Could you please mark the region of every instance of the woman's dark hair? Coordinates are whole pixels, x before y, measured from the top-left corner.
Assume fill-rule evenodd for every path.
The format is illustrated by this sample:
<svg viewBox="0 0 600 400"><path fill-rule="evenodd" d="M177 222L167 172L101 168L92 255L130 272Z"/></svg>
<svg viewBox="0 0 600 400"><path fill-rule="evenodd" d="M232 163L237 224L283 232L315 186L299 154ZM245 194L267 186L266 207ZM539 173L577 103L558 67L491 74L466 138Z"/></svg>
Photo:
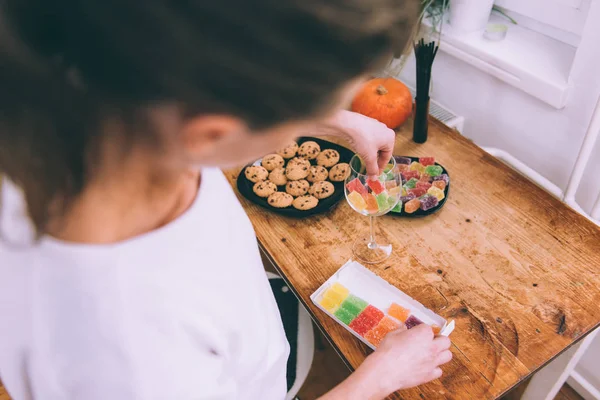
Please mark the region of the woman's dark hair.
<svg viewBox="0 0 600 400"><path fill-rule="evenodd" d="M143 139L153 139L145 109L155 104L172 103L180 105L184 114L223 113L235 115L256 128L264 128L284 121L308 117L322 110L344 83L372 69L396 51L404 48L412 32L420 0L67 0L0 0L0 171L24 190L29 214L39 233L43 233L50 216L64 211L67 204L81 192L91 175L95 151L107 120L117 120Z"/></svg>

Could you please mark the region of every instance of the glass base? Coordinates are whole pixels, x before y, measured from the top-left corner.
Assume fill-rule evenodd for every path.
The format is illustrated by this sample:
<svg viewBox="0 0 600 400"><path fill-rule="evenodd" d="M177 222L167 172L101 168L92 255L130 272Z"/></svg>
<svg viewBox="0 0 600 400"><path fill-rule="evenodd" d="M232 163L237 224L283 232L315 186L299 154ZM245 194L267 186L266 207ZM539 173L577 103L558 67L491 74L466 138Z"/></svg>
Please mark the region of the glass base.
<svg viewBox="0 0 600 400"><path fill-rule="evenodd" d="M376 242L371 243L369 235L363 237L359 237L353 244L353 253L356 260L362 263L371 264L379 263L389 258L392 252L392 245L382 237L377 237Z"/></svg>

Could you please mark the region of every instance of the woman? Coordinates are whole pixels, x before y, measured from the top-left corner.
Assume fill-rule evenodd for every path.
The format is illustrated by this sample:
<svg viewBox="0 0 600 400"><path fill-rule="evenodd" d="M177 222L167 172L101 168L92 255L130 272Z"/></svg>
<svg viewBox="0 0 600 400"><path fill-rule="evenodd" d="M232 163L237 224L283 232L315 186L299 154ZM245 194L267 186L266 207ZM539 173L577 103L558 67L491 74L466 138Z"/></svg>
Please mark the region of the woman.
<svg viewBox="0 0 600 400"><path fill-rule="evenodd" d="M409 40L419 0L294 0L144 1L8 0L2 3L1 63L0 172L10 179L3 184L0 256L0 316L5 323L0 348L0 376L14 399L281 399L285 394L285 362L288 350L279 315L259 258L252 227L218 168L241 164L285 145L298 135L336 132L349 138L357 151L369 161L369 172L375 175L391 153L394 133L371 119L340 111L366 76ZM390 335L350 378L323 397L330 399L375 398L440 377L439 365L451 360L448 338L435 338L428 327Z"/></svg>

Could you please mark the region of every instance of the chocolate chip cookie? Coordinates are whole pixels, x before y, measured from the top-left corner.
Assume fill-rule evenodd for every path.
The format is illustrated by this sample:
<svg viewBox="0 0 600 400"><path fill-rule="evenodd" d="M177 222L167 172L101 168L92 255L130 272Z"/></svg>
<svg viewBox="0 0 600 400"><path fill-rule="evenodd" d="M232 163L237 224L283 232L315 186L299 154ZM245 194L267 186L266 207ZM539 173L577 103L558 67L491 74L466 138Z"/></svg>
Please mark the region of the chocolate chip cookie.
<svg viewBox="0 0 600 400"><path fill-rule="evenodd" d="M310 160L315 159L321 151L319 144L313 141L308 141L299 146L297 155L301 157Z"/></svg>
<svg viewBox="0 0 600 400"><path fill-rule="evenodd" d="M312 183L326 180L328 177L329 172L328 171L324 166L316 165L318 166L311 166L309 170L309 173L306 179L310 182Z"/></svg>
<svg viewBox="0 0 600 400"><path fill-rule="evenodd" d="M332 183L327 181L320 181L322 182L317 182L312 185L309 190L309 194L310 194L320 200L328 197L333 194L335 189Z"/></svg>
<svg viewBox="0 0 600 400"><path fill-rule="evenodd" d="M284 161L283 157L277 154L271 154L264 156L262 160L262 165L267 171L271 171L277 168L283 167L285 162Z"/></svg>
<svg viewBox="0 0 600 400"><path fill-rule="evenodd" d="M309 210L317 206L318 202L319 202L318 199L313 196L307 195L306 196L302 196L295 199L294 200L292 204L294 208L304 211Z"/></svg>
<svg viewBox="0 0 600 400"><path fill-rule="evenodd" d="M249 180L254 183L266 180L268 177L269 173L264 167L260 166L250 166L245 169L245 177Z"/></svg>
<svg viewBox="0 0 600 400"><path fill-rule="evenodd" d="M282 192L275 192L269 196L267 200L268 204L276 208L284 208L289 207L292 203L294 199L290 194Z"/></svg>
<svg viewBox="0 0 600 400"><path fill-rule="evenodd" d="M282 149L281 149L276 153L278 154L285 159L289 159L293 158L296 154L298 150L299 146L296 142L293 142L288 145Z"/></svg>
<svg viewBox="0 0 600 400"><path fill-rule="evenodd" d="M287 179L285 175L285 168L275 168L274 170L270 172L268 179L272 182L278 186L282 186L286 184L288 180Z"/></svg>
<svg viewBox="0 0 600 400"><path fill-rule="evenodd" d="M307 180L301 179L303 180L292 181L288 181L286 185L286 192L291 195L295 197L301 196L305 195L308 191L310 184Z"/></svg>
<svg viewBox="0 0 600 400"><path fill-rule="evenodd" d="M268 197L272 194L276 192L277 192L277 188L276 184L270 181L261 181L263 182L258 182L254 184L253 189L254 193L260 197L264 197L262 198Z"/></svg>
<svg viewBox="0 0 600 400"><path fill-rule="evenodd" d="M339 162L340 158L340 154L336 150L330 149L326 149L319 153L316 159L317 164L328 168L333 166Z"/></svg>
<svg viewBox="0 0 600 400"><path fill-rule="evenodd" d="M350 168L349 164L345 163L340 163L335 165L334 165L329 172L329 179L334 182L339 182L345 180L350 174Z"/></svg>

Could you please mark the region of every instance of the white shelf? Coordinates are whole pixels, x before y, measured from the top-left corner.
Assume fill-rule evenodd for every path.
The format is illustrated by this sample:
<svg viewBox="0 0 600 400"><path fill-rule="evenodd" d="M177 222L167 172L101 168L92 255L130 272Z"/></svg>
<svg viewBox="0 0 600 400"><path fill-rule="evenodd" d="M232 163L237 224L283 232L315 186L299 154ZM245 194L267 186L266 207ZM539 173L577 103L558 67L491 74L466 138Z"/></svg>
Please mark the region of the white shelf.
<svg viewBox="0 0 600 400"><path fill-rule="evenodd" d="M566 105L569 88L569 77L577 48L541 34L510 23L500 16L491 15L490 22L506 24L509 28L506 38L501 41L489 41L483 37L483 32L463 33L458 33L454 31L449 23L444 23L440 50L466 62L487 73L513 86L522 90L556 108L561 109Z"/></svg>

